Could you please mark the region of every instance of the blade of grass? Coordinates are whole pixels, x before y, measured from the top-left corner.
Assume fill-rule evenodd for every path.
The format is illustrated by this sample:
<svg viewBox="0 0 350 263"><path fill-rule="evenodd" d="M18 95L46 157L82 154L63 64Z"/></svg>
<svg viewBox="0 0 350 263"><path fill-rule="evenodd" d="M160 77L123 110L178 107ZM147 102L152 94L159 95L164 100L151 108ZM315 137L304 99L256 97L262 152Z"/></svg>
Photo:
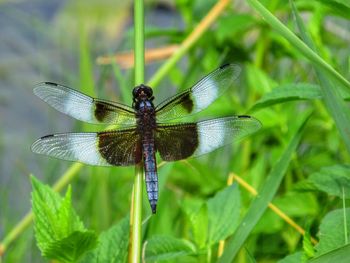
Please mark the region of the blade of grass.
<svg viewBox="0 0 350 263"><path fill-rule="evenodd" d="M343 214L344 222L343 220L344 224L344 239L346 244L348 244L348 237L349 235L347 227L347 222L346 224L347 220L346 211L345 194L345 190L343 186L342 188L343 194L342 202L343 200Z"/></svg>
<svg viewBox="0 0 350 263"><path fill-rule="evenodd" d="M308 114L302 118L302 121L298 128L295 132L288 146L281 157L279 161L275 164L266 180L266 181L261 191L252 203L249 209L233 236L227 243L224 253L218 262L222 263L227 262L232 262L233 260L244 243L252 230L264 213L272 199L276 193L291 160L292 156L298 145L305 125L311 114Z"/></svg>
<svg viewBox="0 0 350 263"><path fill-rule="evenodd" d="M143 170L143 163L141 162L135 166L135 175L131 209L131 218L130 222L131 226L129 253L129 262L140 262L141 250L141 244L142 234L141 230L142 218L142 212ZM142 84L144 81L144 5L143 0L135 0L134 7L134 41L135 57L134 55L135 63L135 86Z"/></svg>
<svg viewBox="0 0 350 263"><path fill-rule="evenodd" d="M321 91L324 102L330 114L334 120L338 130L344 141L348 151L350 154L350 112L343 99L339 91L334 86L329 79L326 78L324 73L326 73L324 69L318 65L315 65L315 71L320 83ZM303 40L311 49L316 51L316 48L312 40L309 36L298 13L294 3L290 1L292 8L293 13L302 38Z"/></svg>
<svg viewBox="0 0 350 263"><path fill-rule="evenodd" d="M153 76L148 83L154 89L160 82L175 65L186 53L199 39L205 32L215 21L224 10L227 5L230 4L230 0L220 0L209 12L202 20L199 24L185 40L181 43L179 50L172 55L158 70ZM10 235L13 231L18 229L14 229L0 242L0 248L2 248L4 253L9 244L13 242L30 224L33 220L28 220L28 215L31 219L31 211L15 226L21 226L21 231L16 231L17 235ZM76 163L71 165L68 169L57 182L64 182L59 184L62 186L61 190L65 186L74 178L77 173L83 166L81 163ZM71 171L75 171L69 178L69 180L64 180L65 175L71 173ZM114 126L110 126L106 128L109 129Z"/></svg>
<svg viewBox="0 0 350 263"><path fill-rule="evenodd" d="M251 7L253 7L265 20L269 25L277 31L293 45L297 49L316 66L317 66L323 69L332 76L338 81L346 88L350 90L350 82L346 79L334 69L324 60L316 53L302 41L291 31L283 24L267 9L257 0L247 0Z"/></svg>

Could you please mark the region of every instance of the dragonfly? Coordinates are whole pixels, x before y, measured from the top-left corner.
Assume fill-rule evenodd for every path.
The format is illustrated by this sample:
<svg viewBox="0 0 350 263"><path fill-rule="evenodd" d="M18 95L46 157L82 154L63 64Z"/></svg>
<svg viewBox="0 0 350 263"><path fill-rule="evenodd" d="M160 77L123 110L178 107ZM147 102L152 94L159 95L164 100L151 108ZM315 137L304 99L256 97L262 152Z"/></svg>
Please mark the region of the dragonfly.
<svg viewBox="0 0 350 263"><path fill-rule="evenodd" d="M57 110L78 120L95 124L111 124L118 125L116 129L98 132L76 133L62 133L47 135L38 139L32 144L31 149L34 153L46 155L60 159L79 162L90 165L99 166L130 166L142 163L144 172L147 193L152 213L155 214L158 200L158 181L156 157L157 152L165 162L181 160L206 154L233 142L238 141L258 131L262 126L259 120L251 116L245 115L239 115L210 119L194 122L183 122L176 120L200 112L210 105L234 84L241 72L240 66L233 64L227 64L218 68L203 78L190 88L171 97L155 106L152 87L142 84L135 87L132 92L133 99L131 107L117 102L93 98L80 92L65 86L50 82L43 82L36 85L33 91L35 95Z"/></svg>

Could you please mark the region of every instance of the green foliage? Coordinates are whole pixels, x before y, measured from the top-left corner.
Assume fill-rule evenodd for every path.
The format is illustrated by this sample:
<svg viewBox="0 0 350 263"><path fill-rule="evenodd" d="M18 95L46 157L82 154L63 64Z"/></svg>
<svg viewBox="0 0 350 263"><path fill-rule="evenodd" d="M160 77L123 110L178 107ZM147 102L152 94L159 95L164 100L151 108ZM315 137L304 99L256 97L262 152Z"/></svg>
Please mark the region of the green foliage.
<svg viewBox="0 0 350 263"><path fill-rule="evenodd" d="M305 83L298 83L294 84L287 84L280 86L276 87L270 92L264 94L253 106L252 110L257 110L277 104L290 101L299 100L308 100L321 99L322 95L319 86L313 84Z"/></svg>
<svg viewBox="0 0 350 263"><path fill-rule="evenodd" d="M344 193L346 198L350 198L350 165L336 165L334 166L326 167L322 167L321 170L310 175L308 179L316 188L330 195L334 195L342 198Z"/></svg>
<svg viewBox="0 0 350 263"><path fill-rule="evenodd" d="M349 136L350 130L350 111L347 106L342 99L339 90L334 87L336 87L334 82L338 80L345 90L350 88L350 84L348 81L340 82L341 81L336 72L330 73L323 64L321 61L315 64L315 69L318 80L319 80L322 94L325 104L329 112L332 116L343 139L349 153L350 153L350 140ZM296 18L296 21L302 38L305 43L316 53L318 52L316 47L314 43L308 34L302 21L292 1L291 2L293 13ZM306 49L304 50L306 51L311 53L312 52ZM324 77L329 74L330 78Z"/></svg>
<svg viewBox="0 0 350 263"><path fill-rule="evenodd" d="M32 201L34 216L34 226L37 243L44 257L59 260L65 262L75 262L87 251L95 247L97 243L97 237L95 233L86 229L73 209L71 203L71 188L68 188L66 195L63 199L49 187L44 185L32 176L32 184L33 188L32 197Z"/></svg>
<svg viewBox="0 0 350 263"><path fill-rule="evenodd" d="M303 254L302 252L297 252L292 254L291 254L286 257L283 259L278 261L278 263L298 263L302 262L302 258Z"/></svg>
<svg viewBox="0 0 350 263"><path fill-rule="evenodd" d="M208 224L209 228L208 233L208 241L209 245L213 245L221 240L224 240L234 232L238 225L239 214L240 208L240 198L238 188L235 184L217 193L213 198L209 199L207 204L208 208Z"/></svg>
<svg viewBox="0 0 350 263"><path fill-rule="evenodd" d="M146 244L146 252L145 256L146 262L158 262L158 261L175 259L179 260L184 257L195 253L196 250L194 245L188 241L180 239L175 238L171 236L155 236L148 240Z"/></svg>
<svg viewBox="0 0 350 263"><path fill-rule="evenodd" d="M310 258L314 257L315 253L314 248L312 243L311 238L309 231L310 230L307 230L303 238L303 249L304 253L303 257L304 261L305 261Z"/></svg>
<svg viewBox="0 0 350 263"><path fill-rule="evenodd" d="M307 262L314 263L319 263L338 262L344 262L348 261L348 259L350 252L350 244L346 245L331 251L313 259Z"/></svg>
<svg viewBox="0 0 350 263"><path fill-rule="evenodd" d="M332 211L325 216L322 221L320 227L318 235L321 241L315 247L316 251L315 255L318 256L325 254L331 251L347 245L347 241L350 235L347 229L350 229L350 208L346 208L344 213L344 209L339 209Z"/></svg>
<svg viewBox="0 0 350 263"><path fill-rule="evenodd" d="M278 161L272 169L260 193L257 197L252 203L248 211L242 220L235 234L231 240L227 243L227 248L222 256L219 260L219 262L231 262L234 258L252 230L259 220L266 209L268 205L271 201L277 190L284 176L291 159L292 155L299 143L305 124L309 117L309 114L303 118L295 132L290 142Z"/></svg>
<svg viewBox="0 0 350 263"><path fill-rule="evenodd" d="M127 257L128 253L129 235L129 217L127 216L115 225L111 227L106 231L100 234L99 239L99 243L97 247L92 251L88 252L84 258L78 262L86 263L109 262L126 262Z"/></svg>
<svg viewBox="0 0 350 263"><path fill-rule="evenodd" d="M231 185L216 193L216 195L205 202L184 202L183 208L187 216L192 234L192 241L175 238L163 235L158 235L150 239L145 243L146 247L146 259L151 261L164 260L179 259L190 256L200 258L203 251L209 251L212 246L217 244L220 240L224 240L234 232L238 224L240 205L240 200L239 191L237 185Z"/></svg>
<svg viewBox="0 0 350 263"><path fill-rule="evenodd" d="M239 81L218 101L194 118L200 119L237 114L249 114L260 120L264 127L259 132L241 142L199 158L164 164L159 170L159 202L157 215L151 216L144 190L142 237L143 255L146 262L284 262L341 262L350 252L347 244L349 224L350 171L349 138L350 131L349 110L349 42L350 6L346 0L294 1L266 1L248 0L245 5L231 3L193 47L175 59L154 78L153 72L162 66L163 61L146 65L146 83L152 84L156 103L188 87L218 66L228 62L240 64L242 71ZM37 244L44 256L62 261L101 262L125 262L128 254L129 230L128 218L135 167L92 168L75 163L69 170L74 176L74 192L68 189L64 199L33 179L33 209L36 216L35 225ZM130 8L110 0L89 0L88 5L83 1L69 1L56 11L54 19L39 21L31 29L41 46L52 43L26 66L40 72L39 81L60 79L61 83L99 97L119 101L131 106L131 91L134 82L132 69L124 69L118 64L100 66L94 63L97 56L133 49L133 27L123 28L132 20ZM181 43L194 29L217 1L177 0L165 11L153 1L145 3L146 47L152 47ZM4 262L26 262L29 257L34 262L43 262L35 246L31 241L29 232L5 251ZM37 157L36 164L43 180L50 182L59 178L70 164L66 162ZM0 184L0 192L6 192L0 215L5 235L12 230L14 221L11 190ZM98 131L105 128L78 123L72 128L60 121L60 114L50 110L50 132L73 131ZM232 171L258 191L256 199L241 185L226 186L227 175ZM267 206L270 201L307 231L304 237ZM100 234L99 238L84 227L77 215ZM225 241L223 257L218 258L219 241ZM13 178L22 178L23 171L16 168ZM25 20L24 12L16 11L14 17ZM50 69L57 66L60 71L51 73ZM15 85L30 88L27 80L21 85ZM77 211L71 207L71 195ZM3 139L3 145L14 140ZM316 246L312 238L320 239ZM50 62L44 62L43 57L48 57ZM167 6L169 1L163 1L162 5ZM43 42L38 36L46 36ZM14 68L6 68L10 73ZM5 102L2 106L13 104Z"/></svg>

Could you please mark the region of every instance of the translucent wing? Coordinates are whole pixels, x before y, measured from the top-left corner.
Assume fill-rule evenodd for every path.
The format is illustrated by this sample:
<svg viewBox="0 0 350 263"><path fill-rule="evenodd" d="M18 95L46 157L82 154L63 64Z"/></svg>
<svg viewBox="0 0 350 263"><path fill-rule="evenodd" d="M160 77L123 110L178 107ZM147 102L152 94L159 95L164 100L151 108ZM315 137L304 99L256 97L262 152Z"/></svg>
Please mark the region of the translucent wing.
<svg viewBox="0 0 350 263"><path fill-rule="evenodd" d="M228 117L202 121L197 123L167 124L159 124L157 128L155 140L156 148L159 152L163 160L168 161L174 161L197 156L203 155L223 146L242 139L255 132L261 128L261 123L255 118L248 116L231 116L233 117Z"/></svg>
<svg viewBox="0 0 350 263"><path fill-rule="evenodd" d="M191 88L170 98L159 104L156 108L156 113L158 121L164 121L179 118L189 114L194 114L206 108L227 90L234 82L238 77L241 71L239 65L227 64L217 69L205 77Z"/></svg>
<svg viewBox="0 0 350 263"><path fill-rule="evenodd" d="M110 131L95 133L68 133L48 135L41 138L34 142L31 148L33 152L40 154L46 155L60 159L72 161L76 161L92 165L103 166L108 166L112 165L117 166L124 166L133 165L140 162L142 157L141 150L141 143L139 135L135 131L135 129L126 129L122 130Z"/></svg>
<svg viewBox="0 0 350 263"><path fill-rule="evenodd" d="M109 101L92 98L84 94L65 86L49 82L44 82L37 85L34 89L34 94L54 108L59 111L79 120L91 123L98 124L106 123L107 124L119 124L130 125L135 124L135 114L134 109L125 105Z"/></svg>

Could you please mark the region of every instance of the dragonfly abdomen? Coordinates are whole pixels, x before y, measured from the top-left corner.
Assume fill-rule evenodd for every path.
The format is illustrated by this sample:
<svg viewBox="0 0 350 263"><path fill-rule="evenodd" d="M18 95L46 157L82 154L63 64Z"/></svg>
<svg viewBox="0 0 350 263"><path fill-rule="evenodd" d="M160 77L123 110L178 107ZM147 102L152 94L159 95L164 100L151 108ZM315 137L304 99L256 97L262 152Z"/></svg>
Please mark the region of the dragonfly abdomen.
<svg viewBox="0 0 350 263"><path fill-rule="evenodd" d="M152 211L152 213L156 213L156 207L158 199L158 184L157 169L156 165L155 148L154 141L152 140L147 142L143 141L143 157L145 174L146 188L150 204Z"/></svg>

